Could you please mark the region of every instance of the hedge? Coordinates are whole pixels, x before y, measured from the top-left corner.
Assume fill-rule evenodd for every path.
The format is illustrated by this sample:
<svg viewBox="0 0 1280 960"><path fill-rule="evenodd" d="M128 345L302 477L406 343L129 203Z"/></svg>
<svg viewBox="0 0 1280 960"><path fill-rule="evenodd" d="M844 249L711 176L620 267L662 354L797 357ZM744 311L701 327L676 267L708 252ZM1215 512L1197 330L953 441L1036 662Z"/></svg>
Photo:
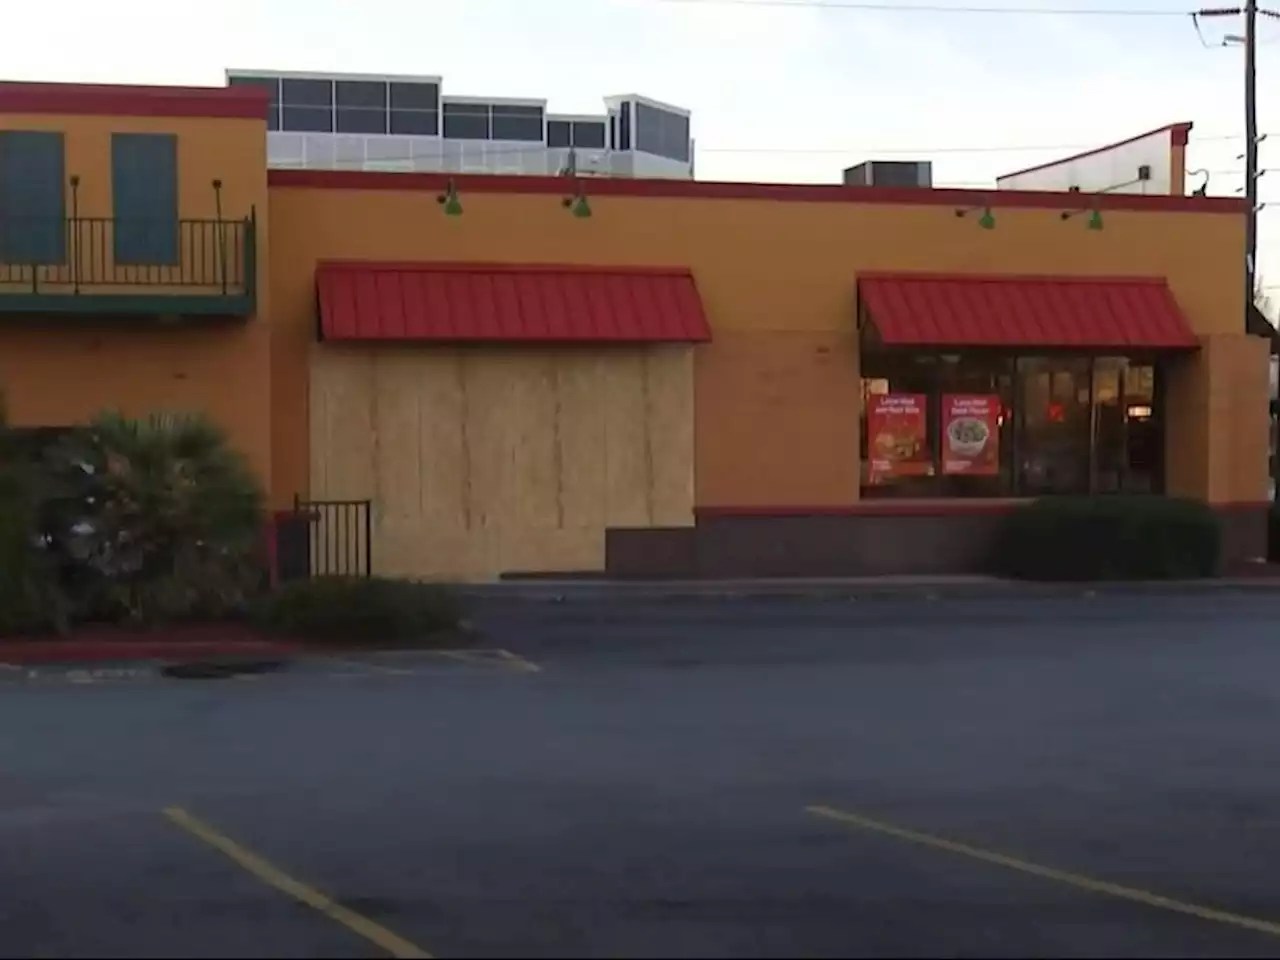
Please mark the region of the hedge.
<svg viewBox="0 0 1280 960"><path fill-rule="evenodd" d="M390 578L319 577L285 584L258 602L254 614L255 623L266 632L307 642L351 646L385 647L429 645L432 639L456 629L461 621L461 610L455 595L445 586Z"/></svg>
<svg viewBox="0 0 1280 960"><path fill-rule="evenodd" d="M1014 511L1007 520L994 557L996 572L1014 578L1048 581L1197 579L1218 575L1221 549L1221 523L1206 503L1195 500L1143 495L1111 495L1094 497L1057 497L1038 500Z"/></svg>

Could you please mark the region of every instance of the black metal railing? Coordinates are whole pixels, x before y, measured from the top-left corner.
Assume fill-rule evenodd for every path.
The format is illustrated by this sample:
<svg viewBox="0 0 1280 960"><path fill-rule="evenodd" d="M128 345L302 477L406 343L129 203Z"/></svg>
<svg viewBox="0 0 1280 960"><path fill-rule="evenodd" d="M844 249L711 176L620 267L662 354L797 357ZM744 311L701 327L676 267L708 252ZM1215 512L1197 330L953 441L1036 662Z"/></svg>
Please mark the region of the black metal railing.
<svg viewBox="0 0 1280 960"><path fill-rule="evenodd" d="M370 500L305 500L295 497L293 513L278 522L277 562L280 579L286 580L317 576L371 576L372 504Z"/></svg>
<svg viewBox="0 0 1280 960"><path fill-rule="evenodd" d="M162 293L161 288L171 288L174 293L232 296L252 293L256 236L254 217L237 220L158 220L87 217L45 218L0 215L0 293Z"/></svg>

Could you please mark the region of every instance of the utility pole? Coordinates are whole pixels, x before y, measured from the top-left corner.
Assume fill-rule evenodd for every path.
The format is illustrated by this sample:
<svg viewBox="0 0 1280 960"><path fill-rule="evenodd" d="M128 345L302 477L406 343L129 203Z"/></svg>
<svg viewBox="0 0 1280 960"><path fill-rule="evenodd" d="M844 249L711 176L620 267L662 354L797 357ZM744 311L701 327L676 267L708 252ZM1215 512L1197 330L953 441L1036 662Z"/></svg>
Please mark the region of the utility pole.
<svg viewBox="0 0 1280 960"><path fill-rule="evenodd" d="M1257 0L1244 0L1244 93L1245 129L1245 194L1247 209L1245 254L1245 323L1256 296L1258 196L1259 173L1258 168L1259 141L1257 123L1256 83L1257 79L1256 57L1257 39Z"/></svg>
<svg viewBox="0 0 1280 960"><path fill-rule="evenodd" d="M1223 41L1224 46L1242 45L1244 49L1244 79L1245 148L1243 158L1245 162L1245 178L1244 193L1247 207L1244 268L1245 320L1247 325L1248 311L1254 302L1257 291L1257 222L1259 209L1258 194L1259 169L1258 162L1260 138L1257 127L1257 22L1259 14L1280 20L1280 14L1273 10L1259 9L1257 0L1244 0L1243 7L1203 9L1192 15L1199 33L1199 19L1243 15L1244 23L1243 35L1228 35Z"/></svg>

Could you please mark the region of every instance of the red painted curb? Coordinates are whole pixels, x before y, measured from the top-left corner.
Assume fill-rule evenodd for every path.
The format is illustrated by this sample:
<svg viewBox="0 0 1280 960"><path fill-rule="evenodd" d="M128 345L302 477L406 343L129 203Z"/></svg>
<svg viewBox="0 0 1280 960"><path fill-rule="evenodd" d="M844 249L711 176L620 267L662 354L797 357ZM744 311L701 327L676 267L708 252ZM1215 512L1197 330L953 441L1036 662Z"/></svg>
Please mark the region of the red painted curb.
<svg viewBox="0 0 1280 960"><path fill-rule="evenodd" d="M92 663L147 660L171 661L223 657L241 657L288 656L300 651L299 645L264 638L246 625L234 624L192 624L146 631L107 627L90 627L78 630L71 637L35 636L28 638L11 638L0 642L0 663L15 665L47 663Z"/></svg>
<svg viewBox="0 0 1280 960"><path fill-rule="evenodd" d="M31 665L43 663L91 663L153 660L174 661L223 657L272 657L293 656L299 649L289 645L270 642L178 642L158 640L149 642L39 641L0 644L0 662L12 665Z"/></svg>

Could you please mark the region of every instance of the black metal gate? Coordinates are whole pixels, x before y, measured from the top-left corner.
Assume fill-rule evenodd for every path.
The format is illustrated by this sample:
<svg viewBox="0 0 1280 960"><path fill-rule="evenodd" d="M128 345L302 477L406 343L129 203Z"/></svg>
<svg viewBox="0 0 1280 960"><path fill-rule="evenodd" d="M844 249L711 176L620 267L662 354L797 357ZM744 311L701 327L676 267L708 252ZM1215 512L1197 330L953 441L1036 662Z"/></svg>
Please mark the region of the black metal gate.
<svg viewBox="0 0 1280 960"><path fill-rule="evenodd" d="M372 505L371 500L304 500L295 496L293 513L278 519L277 526L277 567L279 579L283 581L319 576L371 577Z"/></svg>

